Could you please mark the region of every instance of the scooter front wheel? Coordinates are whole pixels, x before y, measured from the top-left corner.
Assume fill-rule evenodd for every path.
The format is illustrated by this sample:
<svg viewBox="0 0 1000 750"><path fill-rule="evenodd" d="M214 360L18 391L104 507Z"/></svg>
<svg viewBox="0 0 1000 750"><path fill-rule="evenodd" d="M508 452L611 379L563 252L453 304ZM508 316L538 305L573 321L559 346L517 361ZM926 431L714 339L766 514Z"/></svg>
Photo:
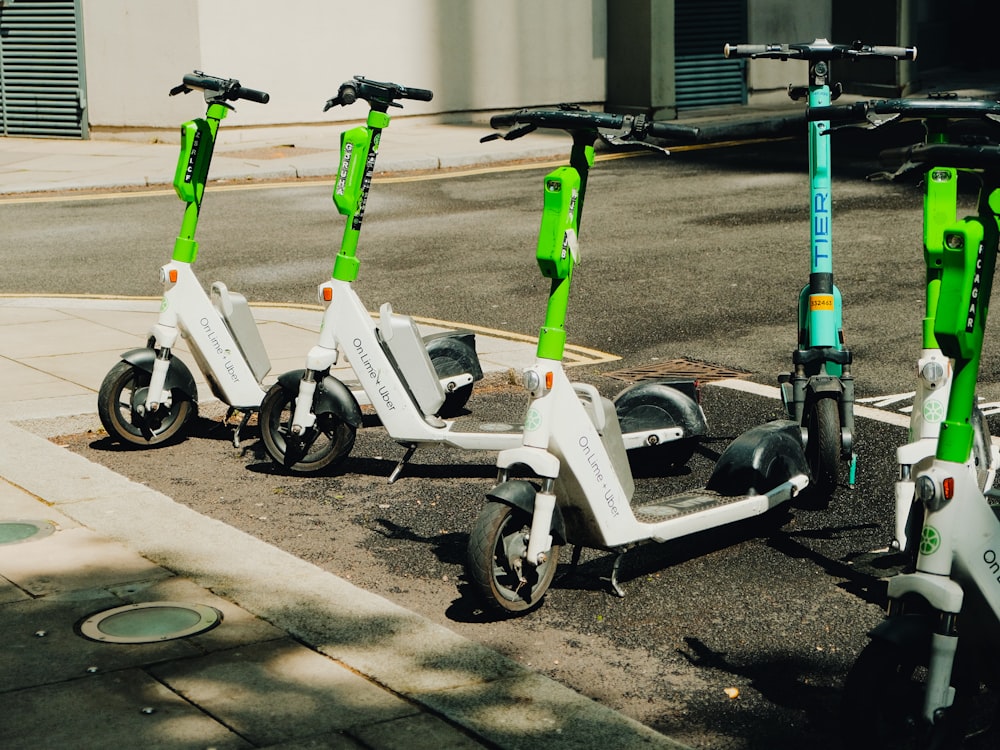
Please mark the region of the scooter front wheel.
<svg viewBox="0 0 1000 750"><path fill-rule="evenodd" d="M300 436L292 435L290 430L295 408L297 394L278 383L271 387L261 402L259 417L261 435L266 451L274 461L290 471L302 474L313 474L334 467L347 457L354 445L356 433L355 427L331 413L316 414L316 423Z"/></svg>
<svg viewBox="0 0 1000 750"><path fill-rule="evenodd" d="M138 410L145 402L150 376L148 372L126 361L119 361L106 375L99 390L98 401L98 412L101 423L109 435L126 444L145 447L163 445L177 438L187 422L197 410L195 403L175 392L170 408L161 407L154 414L144 415Z"/></svg>
<svg viewBox="0 0 1000 750"><path fill-rule="evenodd" d="M841 431L839 410L837 400L831 397L814 398L808 405L805 416L806 439L806 458L813 475L814 487L825 496L832 495L838 484L841 443Z"/></svg>
<svg viewBox="0 0 1000 750"><path fill-rule="evenodd" d="M467 575L479 595L491 610L507 615L527 613L539 606L554 577L558 563L560 545L553 544L544 563L536 566L523 560L522 551L526 544L532 518L529 513L504 503L488 502L478 517L470 534L466 565Z"/></svg>
<svg viewBox="0 0 1000 750"><path fill-rule="evenodd" d="M925 748L994 748L997 740L995 725L1000 696L984 687L977 677L957 664L952 683L956 688L955 701L944 720L932 727L922 718L929 645L916 650L879 638L869 642L859 655L844 683L842 711L845 746L862 749L894 750Z"/></svg>

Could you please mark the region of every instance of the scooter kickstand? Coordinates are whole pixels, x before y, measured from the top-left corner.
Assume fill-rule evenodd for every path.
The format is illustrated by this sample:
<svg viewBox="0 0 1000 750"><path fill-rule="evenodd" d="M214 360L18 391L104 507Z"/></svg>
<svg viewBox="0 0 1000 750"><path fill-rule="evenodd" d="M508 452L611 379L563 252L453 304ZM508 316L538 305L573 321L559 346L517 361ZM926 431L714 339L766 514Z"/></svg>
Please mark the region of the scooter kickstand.
<svg viewBox="0 0 1000 750"><path fill-rule="evenodd" d="M618 579L618 575L621 563L626 551L622 551L617 554L613 564L610 580L611 586L614 594L620 598L625 598L625 591L620 585Z"/></svg>
<svg viewBox="0 0 1000 750"><path fill-rule="evenodd" d="M413 455L417 447L417 444L409 444L406 451L389 476L387 484L392 484L398 477L405 465Z"/></svg>
<svg viewBox="0 0 1000 750"><path fill-rule="evenodd" d="M251 411L244 411L240 423L235 428L233 436L233 441L234 447L238 449L240 446L241 439L240 434L242 429L246 427L252 415Z"/></svg>

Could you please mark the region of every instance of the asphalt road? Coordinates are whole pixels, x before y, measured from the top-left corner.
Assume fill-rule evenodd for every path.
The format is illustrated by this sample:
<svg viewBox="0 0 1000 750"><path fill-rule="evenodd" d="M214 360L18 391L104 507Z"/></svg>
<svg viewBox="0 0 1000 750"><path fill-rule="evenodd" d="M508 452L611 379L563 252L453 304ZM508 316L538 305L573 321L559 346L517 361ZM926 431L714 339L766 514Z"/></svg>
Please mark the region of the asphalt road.
<svg viewBox="0 0 1000 750"><path fill-rule="evenodd" d="M710 748L835 748L839 687L869 627L880 620L885 588L875 554L889 540L895 447L905 440L903 429L865 418L858 425L860 466L857 490L839 489L827 508L786 508L757 522L629 553L622 574L628 595L618 600L606 590L612 556L588 551L579 570L558 579L541 610L523 619L491 623L466 596L461 565L469 528L495 471L480 455L440 449L420 450L402 480L388 487L383 480L402 451L379 428L363 429L342 474L316 479L275 474L255 440L238 452L203 419L190 441L157 451L123 452L93 434L66 440L71 448L192 505L493 646L683 742ZM808 275L807 185L802 141L599 161L592 173L580 237L583 261L575 277L568 324L570 342L619 354L623 361L573 371L610 395L621 385L605 372L684 357L744 370L749 380L770 385L791 360L797 294ZM444 179L375 182L359 252L362 264L356 288L372 310L388 299L399 312L535 334L548 288L533 260L544 168ZM834 185L835 274L844 296L847 342L853 350L859 398L912 390L923 306L919 185L864 181L876 167L873 150L851 141ZM0 292L157 295L156 268L169 257L181 205L169 194L4 206ZM204 282L220 279L253 301L312 302L315 285L328 276L342 227L325 183L209 193L203 208L198 273ZM639 481L639 498L703 484L719 451L744 429L779 415L777 402L710 386L704 397L712 435L685 470ZM476 415L515 422L525 402L519 390L496 381L469 402ZM982 396L999 398L996 358L985 352ZM739 699L727 698L726 687L739 687Z"/></svg>

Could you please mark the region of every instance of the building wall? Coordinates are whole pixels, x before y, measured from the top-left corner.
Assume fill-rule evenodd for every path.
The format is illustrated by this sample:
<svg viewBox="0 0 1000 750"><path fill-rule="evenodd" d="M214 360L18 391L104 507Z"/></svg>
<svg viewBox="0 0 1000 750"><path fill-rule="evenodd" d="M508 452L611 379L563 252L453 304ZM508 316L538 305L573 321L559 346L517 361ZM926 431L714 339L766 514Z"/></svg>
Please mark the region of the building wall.
<svg viewBox="0 0 1000 750"><path fill-rule="evenodd" d="M564 102L603 102L605 95L606 0L364 0L285 0L278 4L267 0L83 0L83 16L90 122L97 127L175 127L179 111L166 94L186 72L197 69L211 75L237 78L245 85L271 93L268 105L239 104L241 125L307 123L359 118L360 111L336 109L324 114L321 107L342 81L356 74L435 91L432 103L407 103L406 114L429 114L494 109Z"/></svg>
<svg viewBox="0 0 1000 750"><path fill-rule="evenodd" d="M785 0L748 0L748 42L756 44L805 42L820 38L830 38L832 26L832 4L827 2L789 2ZM788 84L805 85L808 81L808 69L805 61L750 60L748 64L748 80L751 104L775 100L785 100ZM829 39L840 44L841 40Z"/></svg>

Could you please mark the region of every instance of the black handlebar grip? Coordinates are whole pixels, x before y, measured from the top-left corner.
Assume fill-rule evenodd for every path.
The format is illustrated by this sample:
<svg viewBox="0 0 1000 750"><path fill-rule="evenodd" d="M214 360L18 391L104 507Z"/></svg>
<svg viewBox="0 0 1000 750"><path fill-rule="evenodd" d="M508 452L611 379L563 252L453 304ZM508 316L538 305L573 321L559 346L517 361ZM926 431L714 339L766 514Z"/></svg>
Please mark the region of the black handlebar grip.
<svg viewBox="0 0 1000 750"><path fill-rule="evenodd" d="M197 89L208 89L214 91L221 91L224 80L214 77L194 72L183 75L183 85Z"/></svg>
<svg viewBox="0 0 1000 750"><path fill-rule="evenodd" d="M724 45L723 53L726 58L747 57L755 55L763 54L769 51L775 51L772 45L742 44L730 44L728 43Z"/></svg>
<svg viewBox="0 0 1000 750"><path fill-rule="evenodd" d="M400 87L401 97L409 99L423 101L431 101L433 97L433 92L427 89L403 87Z"/></svg>
<svg viewBox="0 0 1000 750"><path fill-rule="evenodd" d="M517 123L516 117L517 113L511 112L492 115L490 119L490 126L495 129L498 129L511 127Z"/></svg>
<svg viewBox="0 0 1000 750"><path fill-rule="evenodd" d="M917 47L902 47L878 45L872 45L869 49L871 54L886 57L892 57L901 60L915 60L917 56Z"/></svg>
<svg viewBox="0 0 1000 750"><path fill-rule="evenodd" d="M258 103L265 104L269 102L269 93L240 86L234 93L238 98Z"/></svg>
<svg viewBox="0 0 1000 750"><path fill-rule="evenodd" d="M699 128L693 126L664 122L654 122L649 123L647 133L652 136L672 140L678 140L690 142L696 142L699 138L701 132Z"/></svg>

